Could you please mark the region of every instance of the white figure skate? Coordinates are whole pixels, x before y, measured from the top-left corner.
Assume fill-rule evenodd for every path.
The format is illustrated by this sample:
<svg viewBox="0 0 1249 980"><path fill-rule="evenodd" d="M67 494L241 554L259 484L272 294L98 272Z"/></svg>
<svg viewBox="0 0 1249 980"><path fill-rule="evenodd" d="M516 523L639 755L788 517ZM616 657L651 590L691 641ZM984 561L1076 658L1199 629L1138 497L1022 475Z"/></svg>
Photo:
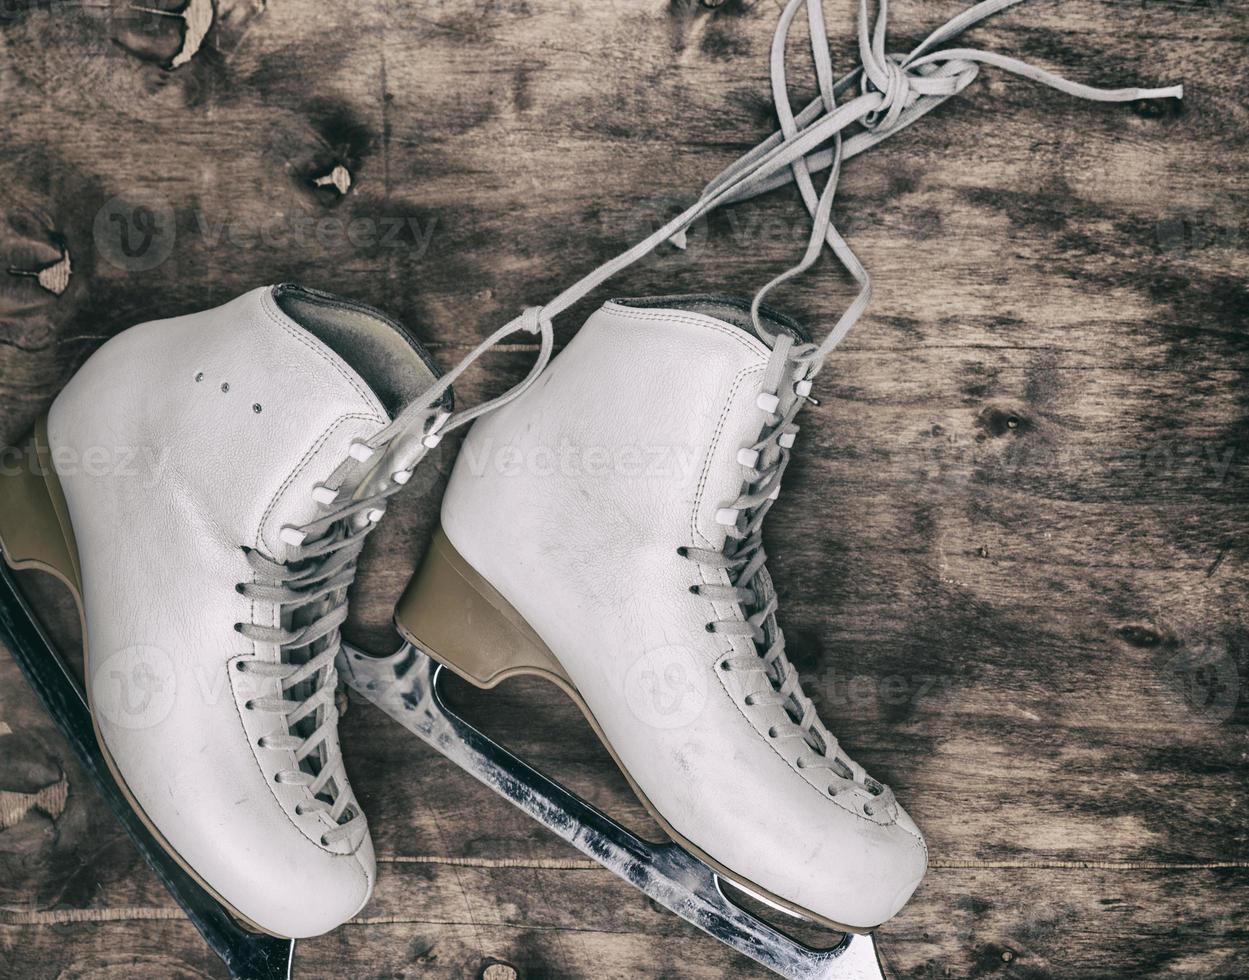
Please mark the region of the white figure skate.
<svg viewBox="0 0 1249 980"><path fill-rule="evenodd" d="M788 359L783 374L767 377L773 342L784 336L789 349L801 336L795 324L761 313L769 334L753 333L750 304L699 298L610 303L589 319L538 384L515 402L474 426L465 440L442 506L442 529L397 608L396 621L405 638L482 688L520 672L552 678L574 697L654 817L670 836L739 887L795 914L842 929L869 930L890 918L911 895L924 873L927 855L918 830L887 790L844 754L802 691L775 619L777 598L764 563L760 525L776 495L797 427L792 421L809 388L807 369Z"/></svg>
<svg viewBox="0 0 1249 980"><path fill-rule="evenodd" d="M50 571L71 588L83 619L85 696L55 656L6 570L0 630L109 797L146 852L214 946L240 975L286 975L291 944L250 937L229 920L285 940L328 932L357 912L370 896L376 870L367 824L348 783L338 742L334 660L357 556L382 504L336 493L342 474L376 453L366 442L390 425L392 415L436 383L431 361L398 324L358 304L291 286L258 289L212 311L136 326L111 339L79 369L39 424L21 459L0 475L0 543L9 566ZM439 388L433 418L450 403Z"/></svg>
<svg viewBox="0 0 1249 980"><path fill-rule="evenodd" d="M845 756L802 692L785 652L761 538L762 523L778 493L798 429L796 420L824 360L862 314L870 299L870 277L831 223L831 209L842 163L902 129L967 87L986 63L1081 98L1118 102L1183 96L1180 88L1095 90L998 54L939 45L1019 0L985 0L947 23L906 56L886 52L886 3L872 26L866 0L859 1L860 69L835 80L819 2L790 0L782 14L772 53L773 94L782 129L715 178L696 203L641 243L593 272L537 311L548 320L666 240L682 246L685 228L711 210L795 181L813 220L804 259L744 304L704 297L609 304L595 315L536 386L470 433L444 501L442 530L395 613L406 643L393 657L378 661L345 649L340 668L353 687L525 811L683 917L786 977L880 977L870 938L852 936L828 951L813 951L743 913L719 889L723 879L782 909L850 930L870 929L898 911L922 876L925 854L917 830L887 790ZM660 825L681 845L648 845L491 742L447 710L436 692L439 663L484 688L518 672L547 677L575 698ZM771 288L811 267L826 244L861 285L860 295L818 345L760 306ZM788 102L784 55L790 26L806 6L820 96L798 113ZM648 709L648 686L667 681L688 696L674 717ZM658 446L692 468L639 476L639 458ZM830 177L818 192L811 175L825 168Z"/></svg>

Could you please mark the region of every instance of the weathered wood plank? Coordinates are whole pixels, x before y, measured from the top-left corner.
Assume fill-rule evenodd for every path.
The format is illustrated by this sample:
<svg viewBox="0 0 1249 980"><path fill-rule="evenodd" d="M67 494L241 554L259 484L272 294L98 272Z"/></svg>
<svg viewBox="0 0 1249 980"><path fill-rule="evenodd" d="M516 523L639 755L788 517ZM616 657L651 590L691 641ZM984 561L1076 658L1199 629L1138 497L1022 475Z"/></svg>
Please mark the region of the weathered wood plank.
<svg viewBox="0 0 1249 980"><path fill-rule="evenodd" d="M1247 542L1249 195L1246 191L1249 11L1239 4L1038 1L974 30L971 43L1036 61L1092 83L1185 81L1188 99L1178 112L1080 104L989 70L960 100L846 167L836 218L876 280L873 310L825 368L768 535L794 661L849 750L896 789L929 836L935 867L913 904L882 933L890 957L904 976L1240 976L1249 873ZM165 68L188 49L185 22L126 5L16 4L0 10L0 268L33 272L72 258L54 277L0 275L0 444L15 441L100 341L135 321L198 309L262 282L295 279L377 303L409 321L447 367L497 324L633 242L772 127L765 75L774 4L584 3L270 4L217 0L215 28L176 71ZM301 948L303 974L475 976L492 956L540 977L760 975L597 869L359 703L343 720L349 767L375 832L384 878L360 922ZM0 658L0 976L218 976L221 972L94 796L8 658ZM808 226L792 192L781 191L696 226L688 254L666 247L562 319L562 340L604 295L749 290L799 256ZM530 682L462 698L488 730L642 830L648 821L571 704ZM379 651L393 642L388 613L431 531L455 446L448 443L422 487L396 500L361 569L351 634ZM853 293L824 266L777 298L819 331ZM902 49L964 4L896 2L891 33ZM531 352L496 353L459 390L471 402L521 376ZM853 5L829 5L837 65L854 64ZM40 588L52 631L70 645L77 629L68 603Z"/></svg>

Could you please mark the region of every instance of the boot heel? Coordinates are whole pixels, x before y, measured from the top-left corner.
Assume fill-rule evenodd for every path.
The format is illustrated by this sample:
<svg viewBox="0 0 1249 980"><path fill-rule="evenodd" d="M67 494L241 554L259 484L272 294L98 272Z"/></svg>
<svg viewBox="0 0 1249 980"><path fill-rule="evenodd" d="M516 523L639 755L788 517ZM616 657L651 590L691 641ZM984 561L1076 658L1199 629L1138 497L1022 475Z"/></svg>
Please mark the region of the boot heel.
<svg viewBox="0 0 1249 980"><path fill-rule="evenodd" d="M52 574L67 584L77 597L81 597L81 578L76 547L65 500L51 460L46 431L46 418L40 418L31 434L18 449L18 456L4 459L0 468L0 547L8 564L15 569L33 568Z"/></svg>
<svg viewBox="0 0 1249 980"><path fill-rule="evenodd" d="M436 532L427 555L396 606L395 622L403 637L480 688L488 688L515 674L539 674L575 694L571 680L547 647L513 607L458 554L440 527Z"/></svg>

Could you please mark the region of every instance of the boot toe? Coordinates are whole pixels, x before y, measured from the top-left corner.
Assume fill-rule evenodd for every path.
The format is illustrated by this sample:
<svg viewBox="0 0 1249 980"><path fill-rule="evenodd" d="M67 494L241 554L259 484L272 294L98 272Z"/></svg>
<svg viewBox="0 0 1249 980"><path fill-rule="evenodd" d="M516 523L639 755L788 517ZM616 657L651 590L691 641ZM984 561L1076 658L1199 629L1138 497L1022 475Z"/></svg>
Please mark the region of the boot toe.
<svg viewBox="0 0 1249 980"><path fill-rule="evenodd" d="M894 803L895 815L891 822L857 828L852 838L828 851L822 866L823 888L817 888L811 910L826 918L852 928L870 929L882 924L898 913L911 897L924 876L927 865L927 847L914 822L900 805Z"/></svg>
<svg viewBox="0 0 1249 980"><path fill-rule="evenodd" d="M720 848L708 848L708 853L742 875L745 882L753 882L792 905L830 923L853 929L873 929L900 912L920 883L927 868L927 848L912 819L897 805L892 819L880 822L862 818L830 799L824 804L796 810L771 837L768 847L752 847L749 853L724 854Z"/></svg>
<svg viewBox="0 0 1249 980"><path fill-rule="evenodd" d="M376 874L372 844L367 834L353 853L342 854L320 849L312 855L302 846L293 851L273 847L246 876L235 876L229 892L222 891L222 897L240 913L267 932L295 939L307 938L330 932L356 915L370 899Z"/></svg>

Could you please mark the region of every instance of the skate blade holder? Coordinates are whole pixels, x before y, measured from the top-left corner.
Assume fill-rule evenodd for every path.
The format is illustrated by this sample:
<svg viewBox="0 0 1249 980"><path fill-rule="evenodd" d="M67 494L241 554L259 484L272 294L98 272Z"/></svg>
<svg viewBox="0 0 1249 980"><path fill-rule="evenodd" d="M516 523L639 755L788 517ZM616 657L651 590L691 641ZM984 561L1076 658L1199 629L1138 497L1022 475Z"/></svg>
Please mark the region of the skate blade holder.
<svg viewBox="0 0 1249 980"><path fill-rule="evenodd" d="M582 853L642 891L647 897L731 948L789 980L886 980L872 935L846 933L833 948L814 949L747 911L730 898L719 874L675 843L648 843L556 781L545 776L455 713L443 700L437 686L442 667L411 643L404 642L395 654L378 658L344 643L337 660L337 670L348 685L398 723Z"/></svg>
<svg viewBox="0 0 1249 980"><path fill-rule="evenodd" d="M290 980L296 941L256 932L244 927L162 847L128 803L115 781L99 748L83 688L76 675L55 648L17 584L15 574L0 557L0 636L95 786L153 871L236 980Z"/></svg>

